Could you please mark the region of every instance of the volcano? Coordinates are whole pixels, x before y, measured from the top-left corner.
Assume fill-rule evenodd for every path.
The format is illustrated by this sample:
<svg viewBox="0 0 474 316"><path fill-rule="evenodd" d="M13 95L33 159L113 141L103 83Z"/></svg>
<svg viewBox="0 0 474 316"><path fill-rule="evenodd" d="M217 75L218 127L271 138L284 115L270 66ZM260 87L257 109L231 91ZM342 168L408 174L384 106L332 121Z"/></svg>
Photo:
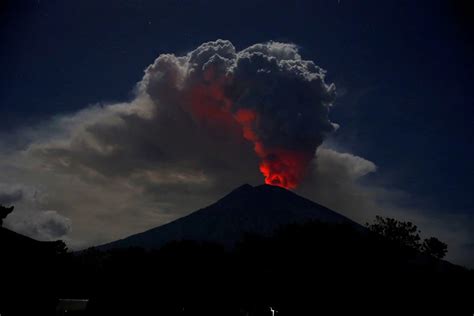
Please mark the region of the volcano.
<svg viewBox="0 0 474 316"><path fill-rule="evenodd" d="M100 251L83 251L76 258L81 270L73 275L74 281L67 280L71 293L77 293L77 289L86 288L82 297L90 297L90 310L93 315L129 314L134 315L241 315L258 316L270 315L271 308L283 316L315 315L328 310L331 315L360 313L367 315L403 315L406 310L417 311L421 314L436 314L440 306L446 306L449 315L461 314L472 315L472 294L465 288L472 288L472 276L467 270L372 234L366 228L331 210L278 186L262 185L255 187L245 184L209 206L162 226L98 247ZM63 281L66 271L72 271L65 268L63 273L58 274Z"/></svg>
<svg viewBox="0 0 474 316"><path fill-rule="evenodd" d="M139 247L147 249L157 249L169 242L174 241L188 240L219 243L228 246L232 246L242 238L246 233L253 233L263 235L269 235L282 226L294 223L301 223L318 220L325 223L348 224L359 230L364 230L362 226L347 218L325 207L298 195L282 187L269 185L252 186L248 184L243 184L216 202L204 208L164 225L106 244L96 247L101 250L107 250L117 248Z"/></svg>

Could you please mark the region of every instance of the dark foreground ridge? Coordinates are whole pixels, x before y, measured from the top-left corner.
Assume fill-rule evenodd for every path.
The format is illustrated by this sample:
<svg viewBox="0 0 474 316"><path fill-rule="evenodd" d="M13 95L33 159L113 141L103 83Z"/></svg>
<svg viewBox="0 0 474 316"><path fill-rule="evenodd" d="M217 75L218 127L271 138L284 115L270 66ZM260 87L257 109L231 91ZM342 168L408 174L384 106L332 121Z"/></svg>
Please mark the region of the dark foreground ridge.
<svg viewBox="0 0 474 316"><path fill-rule="evenodd" d="M348 224L363 230L362 227L349 219L327 208L280 187L268 185L253 186L245 184L236 189L213 204L172 222L132 236L107 244L98 247L98 249L105 250L117 248L138 247L149 249L157 249L171 241L188 240L214 242L233 247L246 233L256 233L268 236L281 226L293 223L301 223L311 220L316 220L327 223Z"/></svg>
<svg viewBox="0 0 474 316"><path fill-rule="evenodd" d="M0 315L26 315L25 312L36 312L40 316L42 312L55 311L52 308L56 302L57 289L53 287L59 279L59 272L62 268L60 263L62 256L66 256L66 245L61 241L48 242L35 240L2 227L0 227Z"/></svg>
<svg viewBox="0 0 474 316"><path fill-rule="evenodd" d="M332 211L279 187L243 185L213 204L174 222L102 247L89 249L78 253L66 253L59 247L44 249L42 244L19 235L1 230L2 295L0 293L0 312L1 316L18 315L57 315L69 308L67 315L155 315L250 316L367 315L470 315L474 312L473 289L473 271L442 261L368 230ZM25 244L30 242L36 246L30 247Z"/></svg>

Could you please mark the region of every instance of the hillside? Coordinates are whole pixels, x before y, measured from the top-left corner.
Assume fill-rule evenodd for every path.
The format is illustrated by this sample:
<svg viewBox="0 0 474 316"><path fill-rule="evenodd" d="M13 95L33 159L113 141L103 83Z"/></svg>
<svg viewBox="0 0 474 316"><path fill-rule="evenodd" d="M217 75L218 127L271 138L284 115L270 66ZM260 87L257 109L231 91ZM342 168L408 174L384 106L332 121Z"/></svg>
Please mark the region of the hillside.
<svg viewBox="0 0 474 316"><path fill-rule="evenodd" d="M246 184L239 187L213 204L172 222L132 236L107 244L97 247L102 250L117 248L136 247L142 247L148 249L156 249L171 241L187 240L215 242L230 246L240 240L245 233L254 233L268 235L283 225L294 223L300 223L311 220L316 220L327 223L343 223L362 229L362 227L349 219L327 208L280 187L267 185L253 186Z"/></svg>

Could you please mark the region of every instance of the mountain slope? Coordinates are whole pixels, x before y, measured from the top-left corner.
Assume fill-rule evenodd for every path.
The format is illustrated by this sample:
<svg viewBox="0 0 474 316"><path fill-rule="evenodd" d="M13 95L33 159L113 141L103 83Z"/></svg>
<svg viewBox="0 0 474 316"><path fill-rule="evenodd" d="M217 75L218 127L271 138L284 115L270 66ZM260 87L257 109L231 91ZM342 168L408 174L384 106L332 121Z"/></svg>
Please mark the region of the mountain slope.
<svg viewBox="0 0 474 316"><path fill-rule="evenodd" d="M151 249L156 249L173 240L189 240L218 242L227 245L232 245L242 237L244 233L250 233L269 234L282 225L293 223L299 223L310 220L317 220L332 223L345 223L363 229L360 225L333 211L309 200L299 196L292 192L276 186L262 185L254 187L245 184L211 205L172 222L132 236L97 247L103 250L115 248L140 247Z"/></svg>
<svg viewBox="0 0 474 316"><path fill-rule="evenodd" d="M60 283L68 273L60 273L61 265L64 261L66 248L62 241L38 241L0 226L0 270L1 274L0 315L54 315L59 289L63 288Z"/></svg>

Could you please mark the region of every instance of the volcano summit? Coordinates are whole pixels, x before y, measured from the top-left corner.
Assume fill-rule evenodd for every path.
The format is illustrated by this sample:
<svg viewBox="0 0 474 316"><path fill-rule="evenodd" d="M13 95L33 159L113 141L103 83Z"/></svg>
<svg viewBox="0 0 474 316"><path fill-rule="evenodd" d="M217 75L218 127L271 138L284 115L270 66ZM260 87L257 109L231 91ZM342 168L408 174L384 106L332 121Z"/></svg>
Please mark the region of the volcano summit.
<svg viewBox="0 0 474 316"><path fill-rule="evenodd" d="M103 250L116 248L141 247L148 249L156 249L171 241L187 240L216 242L231 246L241 239L245 233L252 233L268 235L280 227L292 223L302 223L307 221L316 220L327 223L347 224L362 229L360 225L341 215L323 206L302 197L281 187L268 185L252 186L248 184L243 184L213 204L167 224L152 229L123 239L97 247Z"/></svg>

